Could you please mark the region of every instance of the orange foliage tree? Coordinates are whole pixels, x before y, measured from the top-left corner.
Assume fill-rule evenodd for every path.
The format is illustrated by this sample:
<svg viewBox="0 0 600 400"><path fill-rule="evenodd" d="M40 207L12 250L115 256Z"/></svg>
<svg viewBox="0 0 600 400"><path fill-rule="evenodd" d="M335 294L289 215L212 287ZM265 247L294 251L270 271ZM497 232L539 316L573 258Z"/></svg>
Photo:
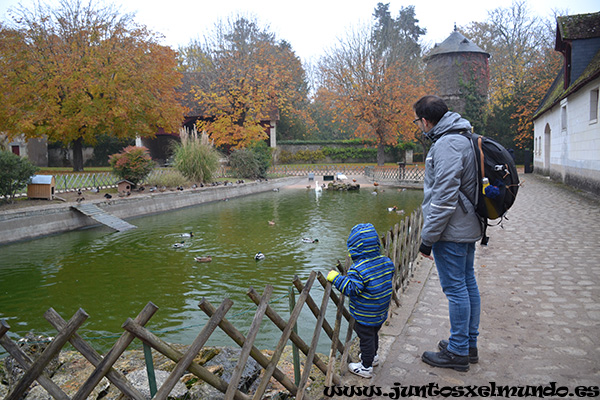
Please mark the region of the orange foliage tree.
<svg viewBox="0 0 600 400"><path fill-rule="evenodd" d="M181 74L176 71L176 53L168 47L159 44L159 36L134 23L131 14L121 15L113 7L93 8L90 4L84 7L79 0L63 0L58 8L52 9L39 3L32 11L22 7L15 11L13 26L0 26L0 122L3 132L13 136L23 134L28 138L46 136L49 141L72 145L74 153L73 167L75 171L83 170L82 148L84 143L94 145L99 134L106 134L121 138L131 138L154 135L158 127L176 131L184 115L175 90L181 82Z"/></svg>
<svg viewBox="0 0 600 400"><path fill-rule="evenodd" d="M256 20L245 17L237 17L216 25L215 31L207 37L204 43L192 42L188 47L181 50L180 68L190 80L189 86L194 96L195 107L203 118L199 123L198 129L207 132L217 146L232 148L244 148L257 141L266 139L265 123L278 117L278 113L287 115L303 113L301 105L306 104L308 90L302 63L287 42L278 40L267 28L261 28Z"/></svg>
<svg viewBox="0 0 600 400"><path fill-rule="evenodd" d="M417 21L414 17L414 7L402 8L397 19L390 18L388 6L379 3L374 14L378 21L374 26L351 32L346 39L340 41L339 45L328 52L319 63L321 79L318 97L334 111L339 122L354 130L354 135L359 138L373 140L377 143L377 164L384 165L384 145L395 145L401 140L412 140L414 135L413 114L412 106L417 99L432 90L423 73L418 37L426 32L416 26Z"/></svg>

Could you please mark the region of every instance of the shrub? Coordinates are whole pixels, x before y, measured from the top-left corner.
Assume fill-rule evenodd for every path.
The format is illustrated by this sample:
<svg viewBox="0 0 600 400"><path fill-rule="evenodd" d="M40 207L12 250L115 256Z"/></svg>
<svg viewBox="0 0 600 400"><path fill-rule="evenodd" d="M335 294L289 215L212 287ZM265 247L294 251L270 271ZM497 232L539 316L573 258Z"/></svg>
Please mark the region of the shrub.
<svg viewBox="0 0 600 400"><path fill-rule="evenodd" d="M260 177L260 167L257 159L252 151L248 149L239 149L233 151L230 155L229 160L231 168L236 176L243 178L250 179L256 179Z"/></svg>
<svg viewBox="0 0 600 400"><path fill-rule="evenodd" d="M17 192L26 187L32 175L33 175L38 171L38 167L34 165L27 159L19 156L8 151L0 151L0 196L3 196L5 202L12 203Z"/></svg>
<svg viewBox="0 0 600 400"><path fill-rule="evenodd" d="M279 162L282 164L305 163L315 163L322 162L326 159L324 152L321 150L300 150L295 153L290 152L285 150L281 150L279 157Z"/></svg>
<svg viewBox="0 0 600 400"><path fill-rule="evenodd" d="M251 179L266 178L267 172L271 165L272 155L271 148L268 147L265 142L260 141L245 149L239 149L234 151L230 154L229 161L234 174L243 178Z"/></svg>
<svg viewBox="0 0 600 400"><path fill-rule="evenodd" d="M256 160L258 167L258 178L266 178L267 172L271 165L272 159L272 149L263 141L258 141L253 144L250 149L254 156Z"/></svg>
<svg viewBox="0 0 600 400"><path fill-rule="evenodd" d="M128 146L119 153L111 155L109 158L109 163L113 169L113 173L122 179L126 179L136 185L147 177L153 169L155 164L148 153L148 149L144 147Z"/></svg>
<svg viewBox="0 0 600 400"><path fill-rule="evenodd" d="M174 169L168 168L162 168L154 171L154 173L151 173L144 182L145 185L152 186L174 188L174 187L185 186L189 185L189 180L185 177L178 171Z"/></svg>
<svg viewBox="0 0 600 400"><path fill-rule="evenodd" d="M184 127L180 131L181 143L176 143L174 148L173 159L173 167L189 180L195 182L208 182L212 181L216 171L218 170L220 155L209 141L208 136L204 133L199 137L195 128L190 134Z"/></svg>

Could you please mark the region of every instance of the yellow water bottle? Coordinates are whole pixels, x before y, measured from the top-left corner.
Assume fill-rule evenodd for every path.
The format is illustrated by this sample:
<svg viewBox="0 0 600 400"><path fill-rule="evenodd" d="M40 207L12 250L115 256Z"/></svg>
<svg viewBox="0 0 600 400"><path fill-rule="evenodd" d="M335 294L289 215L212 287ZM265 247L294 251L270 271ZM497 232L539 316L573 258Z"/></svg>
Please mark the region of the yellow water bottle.
<svg viewBox="0 0 600 400"><path fill-rule="evenodd" d="M482 191L485 196L485 191L486 187L490 185L489 180L487 177L484 177L482 180Z"/></svg>

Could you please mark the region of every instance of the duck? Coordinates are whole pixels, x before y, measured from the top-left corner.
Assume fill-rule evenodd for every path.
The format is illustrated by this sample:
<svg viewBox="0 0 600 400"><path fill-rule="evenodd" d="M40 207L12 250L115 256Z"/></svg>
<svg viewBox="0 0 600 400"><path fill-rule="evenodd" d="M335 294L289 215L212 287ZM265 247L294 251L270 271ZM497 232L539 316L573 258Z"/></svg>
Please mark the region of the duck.
<svg viewBox="0 0 600 400"><path fill-rule="evenodd" d="M106 199L112 199L112 195L108 193L105 193L104 196Z"/></svg>
<svg viewBox="0 0 600 400"><path fill-rule="evenodd" d="M373 182L373 186L379 186L379 183L377 182Z"/></svg>
<svg viewBox="0 0 600 400"><path fill-rule="evenodd" d="M319 185L317 181L315 181L315 191L318 192L322 192L322 187L320 186Z"/></svg>
<svg viewBox="0 0 600 400"><path fill-rule="evenodd" d="M302 238L302 241L305 243L318 243L319 241L318 239Z"/></svg>
<svg viewBox="0 0 600 400"><path fill-rule="evenodd" d="M254 257L257 261L265 259L265 255L261 252L258 252Z"/></svg>
<svg viewBox="0 0 600 400"><path fill-rule="evenodd" d="M398 210L396 210L396 212L398 215L402 215L406 212L402 209Z"/></svg>
<svg viewBox="0 0 600 400"><path fill-rule="evenodd" d="M200 262L211 262L212 260L212 256L203 256L201 257L194 257L195 261Z"/></svg>
<svg viewBox="0 0 600 400"><path fill-rule="evenodd" d="M184 243L186 242L182 241L177 243L176 243L171 247L176 248L182 248L184 247Z"/></svg>
<svg viewBox="0 0 600 400"><path fill-rule="evenodd" d="M279 192L279 188L273 188L272 191L275 192Z"/></svg>
<svg viewBox="0 0 600 400"><path fill-rule="evenodd" d="M179 236L186 238L190 238L194 236L193 232L188 232L190 233L184 233Z"/></svg>
<svg viewBox="0 0 600 400"><path fill-rule="evenodd" d="M392 212L397 210L397 206L392 206L394 207L389 207L387 208L388 212Z"/></svg>
<svg viewBox="0 0 600 400"><path fill-rule="evenodd" d="M272 226L276 225L274 224L276 223L272 220L268 221L268 224Z"/></svg>

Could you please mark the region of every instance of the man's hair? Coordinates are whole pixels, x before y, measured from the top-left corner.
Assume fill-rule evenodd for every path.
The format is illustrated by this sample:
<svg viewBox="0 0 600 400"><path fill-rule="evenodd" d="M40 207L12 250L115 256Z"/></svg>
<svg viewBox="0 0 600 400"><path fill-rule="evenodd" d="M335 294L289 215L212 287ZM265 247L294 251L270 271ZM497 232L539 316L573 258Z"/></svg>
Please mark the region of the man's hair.
<svg viewBox="0 0 600 400"><path fill-rule="evenodd" d="M424 118L434 124L434 125L438 123L441 118L448 112L448 108L444 100L437 96L432 95L428 95L423 97L416 102L413 107L416 114L418 118Z"/></svg>

